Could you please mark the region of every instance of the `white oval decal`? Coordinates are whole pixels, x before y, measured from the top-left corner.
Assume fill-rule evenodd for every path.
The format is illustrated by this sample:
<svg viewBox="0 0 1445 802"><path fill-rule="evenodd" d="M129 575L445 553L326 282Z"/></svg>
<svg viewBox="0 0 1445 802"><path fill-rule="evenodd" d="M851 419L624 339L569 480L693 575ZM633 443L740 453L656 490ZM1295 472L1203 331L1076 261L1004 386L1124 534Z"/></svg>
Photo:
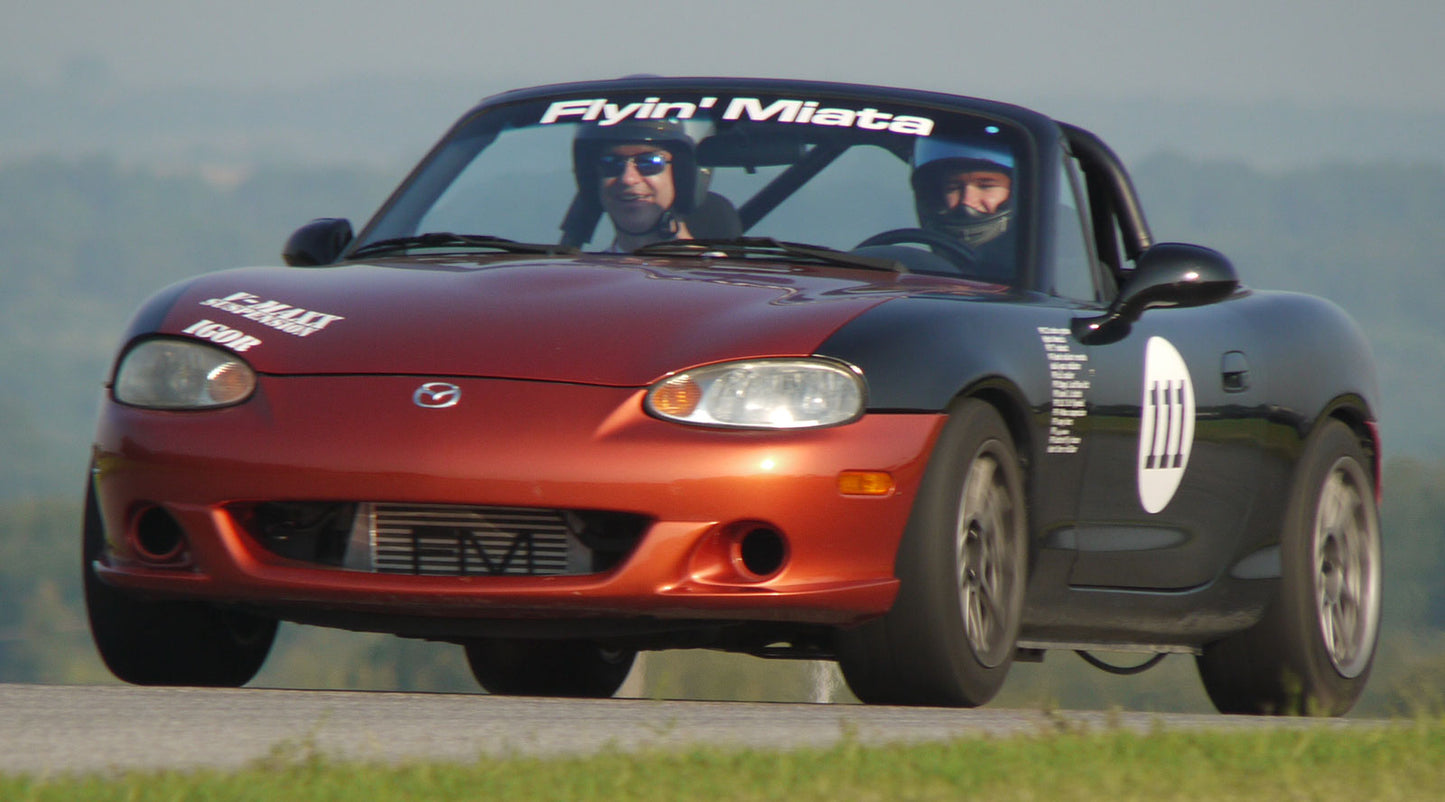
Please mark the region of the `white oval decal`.
<svg viewBox="0 0 1445 802"><path fill-rule="evenodd" d="M1195 398L1191 378L1183 358L1172 344L1162 337L1151 337L1146 344L1141 424L1138 454L1138 487L1141 504L1151 514L1160 512L1169 504L1178 488L1189 460L1195 430Z"/></svg>

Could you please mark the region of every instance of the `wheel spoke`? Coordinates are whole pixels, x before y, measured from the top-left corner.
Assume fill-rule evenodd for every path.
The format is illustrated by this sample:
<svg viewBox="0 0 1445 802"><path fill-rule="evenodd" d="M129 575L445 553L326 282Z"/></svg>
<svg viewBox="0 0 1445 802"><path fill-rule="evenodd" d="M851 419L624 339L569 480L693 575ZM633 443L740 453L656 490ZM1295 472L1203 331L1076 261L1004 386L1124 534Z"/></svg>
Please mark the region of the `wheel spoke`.
<svg viewBox="0 0 1445 802"><path fill-rule="evenodd" d="M965 627L971 642L976 649L986 651L991 638L992 624L992 618L990 606L986 598L974 588L969 590L965 604Z"/></svg>
<svg viewBox="0 0 1445 802"><path fill-rule="evenodd" d="M995 595L982 589L976 596L978 604L980 623L988 630L993 630L991 623L1001 621L1001 608ZM990 638L980 638L984 641L983 645L991 646Z"/></svg>
<svg viewBox="0 0 1445 802"><path fill-rule="evenodd" d="M1336 635L1335 631L1336 619L1330 606L1326 604L1321 608L1320 620L1322 636L1326 649L1338 660L1338 649L1336 643Z"/></svg>
<svg viewBox="0 0 1445 802"><path fill-rule="evenodd" d="M965 483L965 490L962 502L962 510L970 517L982 514L987 509L989 496L995 486L997 466L992 459L980 458L971 465Z"/></svg>
<svg viewBox="0 0 1445 802"><path fill-rule="evenodd" d="M1335 637L1334 649L1338 660L1342 663L1346 663L1352 659L1360 647L1358 640L1360 632L1359 607L1343 597L1335 607L1336 621L1334 625Z"/></svg>

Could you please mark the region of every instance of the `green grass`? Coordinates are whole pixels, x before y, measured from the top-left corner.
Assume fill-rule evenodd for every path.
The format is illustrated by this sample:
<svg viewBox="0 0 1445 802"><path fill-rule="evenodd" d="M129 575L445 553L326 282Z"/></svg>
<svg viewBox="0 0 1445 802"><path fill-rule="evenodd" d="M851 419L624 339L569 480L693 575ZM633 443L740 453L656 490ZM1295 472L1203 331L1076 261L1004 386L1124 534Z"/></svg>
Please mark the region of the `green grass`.
<svg viewBox="0 0 1445 802"><path fill-rule="evenodd" d="M288 802L427 800L789 800L793 802L852 800L1109 800L1314 800L1318 799L1439 800L1445 792L1445 720L1423 720L1362 729L1276 727L1260 731L1053 732L1005 739L981 738L908 746L865 746L847 735L832 749L784 751L702 749L634 754L611 752L577 758L486 757L469 764L416 763L393 766L332 762L313 753L297 761L272 757L240 771L150 772L52 778L0 775L0 800L20 802L51 800L231 801L284 799Z"/></svg>

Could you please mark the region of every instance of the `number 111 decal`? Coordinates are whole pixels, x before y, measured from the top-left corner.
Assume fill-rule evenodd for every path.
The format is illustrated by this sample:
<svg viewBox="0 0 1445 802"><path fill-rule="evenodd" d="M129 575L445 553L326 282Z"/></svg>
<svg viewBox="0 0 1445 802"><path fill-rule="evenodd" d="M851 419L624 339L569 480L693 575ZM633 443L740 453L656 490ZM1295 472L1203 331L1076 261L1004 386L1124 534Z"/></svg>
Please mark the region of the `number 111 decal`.
<svg viewBox="0 0 1445 802"><path fill-rule="evenodd" d="M1192 382L1185 362L1174 346L1162 337L1150 337L1146 346L1138 462L1138 485L1141 504L1150 514L1162 511L1172 499L1187 467L1194 437L1195 419L1195 400Z"/></svg>

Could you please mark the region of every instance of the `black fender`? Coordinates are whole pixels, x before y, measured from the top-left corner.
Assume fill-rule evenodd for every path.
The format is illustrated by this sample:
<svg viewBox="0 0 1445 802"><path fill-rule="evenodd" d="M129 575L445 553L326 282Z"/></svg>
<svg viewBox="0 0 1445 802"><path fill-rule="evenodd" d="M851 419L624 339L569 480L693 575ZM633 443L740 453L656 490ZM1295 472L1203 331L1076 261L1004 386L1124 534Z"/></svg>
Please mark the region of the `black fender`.
<svg viewBox="0 0 1445 802"><path fill-rule="evenodd" d="M923 296L898 299L871 309L837 331L820 346L817 353L846 361L859 367L868 381L869 409L876 412L943 412L958 395L979 384L1006 386L1032 412L1048 408L1050 387L1047 362L1039 331L1040 326L1067 326L1070 309L1022 304L1017 296L1000 303L944 296Z"/></svg>

